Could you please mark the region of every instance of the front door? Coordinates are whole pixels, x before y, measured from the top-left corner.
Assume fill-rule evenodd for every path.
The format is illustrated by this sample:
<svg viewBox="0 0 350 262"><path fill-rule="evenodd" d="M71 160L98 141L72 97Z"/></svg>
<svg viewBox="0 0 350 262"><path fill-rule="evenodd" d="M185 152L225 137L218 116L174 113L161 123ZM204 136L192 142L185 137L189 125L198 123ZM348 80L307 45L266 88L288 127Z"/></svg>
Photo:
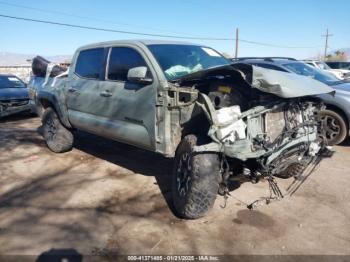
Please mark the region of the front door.
<svg viewBox="0 0 350 262"><path fill-rule="evenodd" d="M153 71L146 57L141 50L130 46L114 46L109 49L105 78L105 81L100 82L100 90L101 116L104 120L105 124L105 131L107 136L122 142L153 150L155 149L156 145L155 139L156 135L156 109L157 87L158 82ZM144 84L132 83L128 81L127 76L129 69L145 65L148 69L148 77L153 79L153 84Z"/></svg>

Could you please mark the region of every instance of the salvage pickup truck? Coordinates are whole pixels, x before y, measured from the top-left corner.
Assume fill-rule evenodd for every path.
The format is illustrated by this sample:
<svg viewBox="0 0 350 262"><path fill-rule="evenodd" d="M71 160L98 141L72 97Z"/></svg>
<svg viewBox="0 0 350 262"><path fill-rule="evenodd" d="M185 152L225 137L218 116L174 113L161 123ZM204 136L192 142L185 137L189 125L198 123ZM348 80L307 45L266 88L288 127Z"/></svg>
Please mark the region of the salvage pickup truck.
<svg viewBox="0 0 350 262"><path fill-rule="evenodd" d="M49 148L58 153L69 151L73 145L73 131L77 129L159 153L167 157L174 157L172 191L174 206L180 217L192 219L204 216L213 205L218 193L227 195L229 180L256 182L265 178L272 182L274 176L287 177L297 176L324 147L323 141L318 136L319 122L318 113L324 106L314 95L334 92L331 88L317 81L305 77L243 64L232 64L211 47L179 42L143 40L106 42L84 46L77 50L68 71L52 75L53 65L37 68L33 65L34 74L29 85L36 90L35 99L37 106L42 108L43 135Z"/></svg>

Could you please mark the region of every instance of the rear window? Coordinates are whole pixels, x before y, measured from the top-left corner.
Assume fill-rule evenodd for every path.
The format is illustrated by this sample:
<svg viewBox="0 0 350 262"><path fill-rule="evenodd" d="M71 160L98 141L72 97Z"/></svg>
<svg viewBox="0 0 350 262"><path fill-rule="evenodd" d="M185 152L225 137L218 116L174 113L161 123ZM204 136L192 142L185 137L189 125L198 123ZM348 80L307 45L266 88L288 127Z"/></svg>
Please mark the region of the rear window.
<svg viewBox="0 0 350 262"><path fill-rule="evenodd" d="M22 88L26 87L26 86L23 81L18 78L14 76L0 76L0 89L5 88Z"/></svg>
<svg viewBox="0 0 350 262"><path fill-rule="evenodd" d="M76 63L75 72L78 75L84 78L94 79L98 79L100 78L103 67L104 49L102 48L96 48L98 49L93 49L81 51L79 55Z"/></svg>

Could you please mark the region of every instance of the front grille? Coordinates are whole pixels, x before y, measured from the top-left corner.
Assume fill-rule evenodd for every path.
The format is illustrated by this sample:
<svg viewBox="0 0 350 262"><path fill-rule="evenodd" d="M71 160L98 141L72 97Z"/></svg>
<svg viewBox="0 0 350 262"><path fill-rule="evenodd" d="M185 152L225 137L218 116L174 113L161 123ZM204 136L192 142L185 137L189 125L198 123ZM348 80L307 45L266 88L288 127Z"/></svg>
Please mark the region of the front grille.
<svg viewBox="0 0 350 262"><path fill-rule="evenodd" d="M29 99L17 99L15 100L5 100L1 101L1 104L7 107L14 107L26 105L29 103Z"/></svg>

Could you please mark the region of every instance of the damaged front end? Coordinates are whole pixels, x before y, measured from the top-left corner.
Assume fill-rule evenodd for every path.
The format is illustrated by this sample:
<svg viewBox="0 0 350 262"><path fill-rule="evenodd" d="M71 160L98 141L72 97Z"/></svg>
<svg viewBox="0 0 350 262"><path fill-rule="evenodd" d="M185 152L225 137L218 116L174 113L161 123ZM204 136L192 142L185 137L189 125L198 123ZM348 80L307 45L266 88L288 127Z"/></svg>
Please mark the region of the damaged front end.
<svg viewBox="0 0 350 262"><path fill-rule="evenodd" d="M0 117L3 117L11 115L22 112L27 111L33 112L34 107L33 103L29 99L28 89L25 83L17 77L13 75L9 74L10 75L4 74L0 74Z"/></svg>
<svg viewBox="0 0 350 262"><path fill-rule="evenodd" d="M324 141L318 137L320 119L318 114L324 107L321 101L313 96L318 94L334 92L331 88L311 79L290 74L241 64L234 67L225 67L197 73L182 79L176 84L180 86L192 85L193 89L199 90L196 106L200 107L210 124L207 135L211 138L212 142L196 146L194 151L198 153L210 152L220 154L222 161L222 172L221 193L228 192L227 186L229 180L248 181L255 183L265 176L269 179L270 185L274 183L273 176L287 178L299 175L312 160L327 148ZM275 188L278 195L278 188L275 184Z"/></svg>

